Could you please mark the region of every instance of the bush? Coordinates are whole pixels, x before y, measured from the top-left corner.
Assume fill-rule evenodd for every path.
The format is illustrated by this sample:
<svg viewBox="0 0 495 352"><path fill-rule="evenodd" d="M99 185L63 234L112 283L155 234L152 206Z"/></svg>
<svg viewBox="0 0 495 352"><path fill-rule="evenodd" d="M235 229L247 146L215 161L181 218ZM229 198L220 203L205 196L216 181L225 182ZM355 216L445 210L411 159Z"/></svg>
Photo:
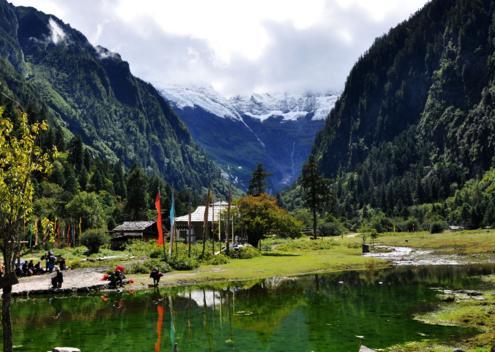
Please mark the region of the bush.
<svg viewBox="0 0 495 352"><path fill-rule="evenodd" d="M230 250L229 255L231 258L240 259L249 259L260 256L261 255L259 251L255 248L249 245L246 245L241 247Z"/></svg>
<svg viewBox="0 0 495 352"><path fill-rule="evenodd" d="M179 270L191 270L195 269L199 267L199 262L196 258L184 256L180 255L175 257L169 258L168 262L174 269Z"/></svg>
<svg viewBox="0 0 495 352"><path fill-rule="evenodd" d="M109 242L109 237L103 229L91 229L84 232L80 240L82 245L86 246L88 250L88 254L98 253L101 246Z"/></svg>
<svg viewBox="0 0 495 352"><path fill-rule="evenodd" d="M344 230L343 226L340 224L336 222L328 222L319 225L318 229L321 236L339 236L343 234Z"/></svg>
<svg viewBox="0 0 495 352"><path fill-rule="evenodd" d="M227 256L223 254L219 254L214 256L208 261L208 264L215 265L220 265L227 264L230 260L231 259Z"/></svg>
<svg viewBox="0 0 495 352"><path fill-rule="evenodd" d="M430 233L432 234L441 233L444 231L445 227L443 223L439 222L435 222L430 225Z"/></svg>
<svg viewBox="0 0 495 352"><path fill-rule="evenodd" d="M145 274L149 274L153 268L157 267L159 271L163 273L169 272L172 270L170 266L167 262L161 260L155 259L148 259L143 262L139 263L135 263L127 268L126 272L130 274L138 274L136 273Z"/></svg>

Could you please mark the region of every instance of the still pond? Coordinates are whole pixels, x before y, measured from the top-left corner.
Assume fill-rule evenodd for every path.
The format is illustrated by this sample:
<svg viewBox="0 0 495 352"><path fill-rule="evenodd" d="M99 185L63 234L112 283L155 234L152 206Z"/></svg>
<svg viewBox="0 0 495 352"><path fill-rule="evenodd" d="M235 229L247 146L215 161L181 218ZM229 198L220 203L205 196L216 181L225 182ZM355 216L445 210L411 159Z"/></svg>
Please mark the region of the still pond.
<svg viewBox="0 0 495 352"><path fill-rule="evenodd" d="M360 344L373 348L383 348L400 343L428 338L443 341L453 341L474 332L462 328L430 325L414 320L415 314L435 309L439 302L433 287L476 289L482 285L479 275L495 272L494 266L433 266L429 267L402 267L380 271L353 272L307 276L294 279L271 279L255 282L202 288L194 287L154 291L27 299L16 299L13 306L14 343L19 351L46 352L57 346L79 347L82 352L109 351L173 351L175 344L178 352L213 351L330 351L341 352L358 351Z"/></svg>

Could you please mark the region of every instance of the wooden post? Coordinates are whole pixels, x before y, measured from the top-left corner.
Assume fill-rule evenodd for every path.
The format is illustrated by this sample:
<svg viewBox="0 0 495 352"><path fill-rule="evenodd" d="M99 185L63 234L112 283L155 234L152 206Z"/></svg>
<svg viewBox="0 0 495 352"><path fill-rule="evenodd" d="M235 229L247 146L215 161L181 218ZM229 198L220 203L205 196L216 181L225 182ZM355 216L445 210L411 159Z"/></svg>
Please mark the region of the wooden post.
<svg viewBox="0 0 495 352"><path fill-rule="evenodd" d="M189 199L188 208L188 256L190 259L191 255L191 212L190 201Z"/></svg>

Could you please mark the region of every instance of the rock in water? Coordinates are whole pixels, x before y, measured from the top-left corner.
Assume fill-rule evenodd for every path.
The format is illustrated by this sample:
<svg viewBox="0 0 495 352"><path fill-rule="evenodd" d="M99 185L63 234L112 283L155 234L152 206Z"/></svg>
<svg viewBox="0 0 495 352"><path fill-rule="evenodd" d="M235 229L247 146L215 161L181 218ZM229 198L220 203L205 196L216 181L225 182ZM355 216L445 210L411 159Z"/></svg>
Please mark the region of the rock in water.
<svg viewBox="0 0 495 352"><path fill-rule="evenodd" d="M53 348L52 352L81 352L80 349L71 347L57 347Z"/></svg>
<svg viewBox="0 0 495 352"><path fill-rule="evenodd" d="M375 352L375 351L371 349L366 347L367 346L361 346L359 352Z"/></svg>

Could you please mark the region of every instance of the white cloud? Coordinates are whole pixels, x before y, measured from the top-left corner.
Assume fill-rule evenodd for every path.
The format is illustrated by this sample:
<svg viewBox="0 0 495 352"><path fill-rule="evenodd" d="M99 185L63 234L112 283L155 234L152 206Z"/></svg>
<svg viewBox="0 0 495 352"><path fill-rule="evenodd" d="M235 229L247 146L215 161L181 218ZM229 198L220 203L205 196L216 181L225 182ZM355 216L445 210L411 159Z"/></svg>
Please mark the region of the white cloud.
<svg viewBox="0 0 495 352"><path fill-rule="evenodd" d="M129 61L135 74L157 85L180 84L208 84L227 94L248 93L254 90L292 91L299 92L310 90L341 90L347 74L355 61L372 43L375 37L382 35L391 27L407 18L424 4L426 0L210 0L87 0L13 0L14 5L30 5L59 17L84 33L92 43L107 47Z"/></svg>
<svg viewBox="0 0 495 352"><path fill-rule="evenodd" d="M64 31L56 21L52 18L50 18L49 21L49 28L51 32L51 40L54 44L58 44L65 41L66 39L66 34Z"/></svg>

